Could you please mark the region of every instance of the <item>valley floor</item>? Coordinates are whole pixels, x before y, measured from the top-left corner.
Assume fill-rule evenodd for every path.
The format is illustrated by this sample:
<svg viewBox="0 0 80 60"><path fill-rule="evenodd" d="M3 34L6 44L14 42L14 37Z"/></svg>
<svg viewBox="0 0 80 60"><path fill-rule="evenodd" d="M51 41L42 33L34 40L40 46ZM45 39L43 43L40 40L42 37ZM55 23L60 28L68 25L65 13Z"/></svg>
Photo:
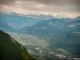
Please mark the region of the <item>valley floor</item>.
<svg viewBox="0 0 80 60"><path fill-rule="evenodd" d="M57 48L59 49L53 47L49 47L51 46L45 39L41 39L35 36L23 34L16 33L8 32L6 33L10 34L11 38L12 37L20 43L25 47L28 49L29 54L30 54L37 60L71 60L69 59L75 60L80 58L74 58L74 56L69 53L65 50L61 48ZM53 50L50 49L54 48L53 49Z"/></svg>

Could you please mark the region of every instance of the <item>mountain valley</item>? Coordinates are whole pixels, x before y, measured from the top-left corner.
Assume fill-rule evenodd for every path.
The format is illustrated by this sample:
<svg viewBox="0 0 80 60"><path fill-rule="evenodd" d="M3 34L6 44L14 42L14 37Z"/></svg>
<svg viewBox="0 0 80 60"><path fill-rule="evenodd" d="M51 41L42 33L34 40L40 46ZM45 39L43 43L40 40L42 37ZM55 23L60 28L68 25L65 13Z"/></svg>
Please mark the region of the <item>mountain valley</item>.
<svg viewBox="0 0 80 60"><path fill-rule="evenodd" d="M29 54L35 58L37 60L66 60L70 58L74 60L76 59L74 58L80 58L80 16L77 16L79 17L73 19L69 18L63 18L59 19L51 16L52 15L37 15L33 14L25 15L19 15L15 13L11 13L10 15L8 14L4 14L0 13L0 30L2 30L7 33L13 38L21 44L28 50ZM1 17L2 15L2 19ZM22 26L23 25L25 26Z"/></svg>

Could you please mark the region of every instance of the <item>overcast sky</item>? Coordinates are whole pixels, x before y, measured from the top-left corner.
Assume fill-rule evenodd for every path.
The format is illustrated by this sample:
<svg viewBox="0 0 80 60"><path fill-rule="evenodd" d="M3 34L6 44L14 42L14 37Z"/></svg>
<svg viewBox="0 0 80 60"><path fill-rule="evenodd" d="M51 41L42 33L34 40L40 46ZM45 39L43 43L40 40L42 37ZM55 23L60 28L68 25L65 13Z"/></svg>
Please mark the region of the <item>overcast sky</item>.
<svg viewBox="0 0 80 60"><path fill-rule="evenodd" d="M13 12L15 12L21 14L27 14L31 13L40 14L51 14L55 16L56 15L66 16L74 18L74 17L79 16L80 16L80 9L79 4L80 6L80 0L0 0L0 12L10 12L8 13Z"/></svg>

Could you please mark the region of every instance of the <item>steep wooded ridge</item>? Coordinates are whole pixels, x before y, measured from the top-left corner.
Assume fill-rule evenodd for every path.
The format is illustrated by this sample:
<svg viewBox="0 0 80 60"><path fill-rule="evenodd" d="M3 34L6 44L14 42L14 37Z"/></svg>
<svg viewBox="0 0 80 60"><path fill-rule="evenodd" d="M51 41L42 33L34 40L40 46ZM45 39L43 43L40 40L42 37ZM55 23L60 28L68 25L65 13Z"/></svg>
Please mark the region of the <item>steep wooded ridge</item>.
<svg viewBox="0 0 80 60"><path fill-rule="evenodd" d="M26 49L27 48L25 48L20 44L12 38L6 33L4 33L4 32L0 30L0 60L36 60L31 56L29 55Z"/></svg>

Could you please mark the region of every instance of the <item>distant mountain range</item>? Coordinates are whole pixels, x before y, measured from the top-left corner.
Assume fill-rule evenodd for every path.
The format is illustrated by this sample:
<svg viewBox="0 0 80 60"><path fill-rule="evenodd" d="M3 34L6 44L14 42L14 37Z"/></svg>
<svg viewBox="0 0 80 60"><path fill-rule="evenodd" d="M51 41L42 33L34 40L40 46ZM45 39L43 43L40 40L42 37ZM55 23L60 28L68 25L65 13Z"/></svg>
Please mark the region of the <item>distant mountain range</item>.
<svg viewBox="0 0 80 60"><path fill-rule="evenodd" d="M16 32L16 28L15 30L12 26L9 25L5 22L0 22L0 30L7 32Z"/></svg>
<svg viewBox="0 0 80 60"><path fill-rule="evenodd" d="M36 60L31 56L30 56L25 47L24 47L15 40L8 35L8 34L3 32L3 31L0 30L0 60Z"/></svg>
<svg viewBox="0 0 80 60"><path fill-rule="evenodd" d="M36 14L28 14L28 15L22 15L22 14L18 14L13 12L13 13L2 13L2 12L0 12L0 22L4 22L11 26L11 27L13 27L14 29L16 29L16 30L20 30L21 28L28 27L35 25L37 23L44 20L52 20L53 19L54 20L54 19L57 19L58 20L57 18L51 15L42 15L41 13L40 15L36 15ZM80 17L77 17L76 19L70 19L70 18L62 18L63 20L66 20L66 21L71 21L71 20L78 20ZM60 19L59 20L60 20Z"/></svg>
<svg viewBox="0 0 80 60"><path fill-rule="evenodd" d="M23 15L19 14L12 12L14 13L7 14L9 13L0 13L0 21L2 22L6 22L13 27L18 30L27 26L31 26L38 22L42 20L53 19L54 17L50 15L39 15L33 14Z"/></svg>
<svg viewBox="0 0 80 60"><path fill-rule="evenodd" d="M37 23L30 27L26 27L21 29L20 32L27 34L36 35L36 36L40 35L43 36L41 35L52 34L50 33L58 31L64 28L65 29L67 27L73 27L75 25L79 25L80 24L79 21L80 23L79 16L78 18L72 19L66 18L58 19L44 20L41 21ZM75 23L75 24L74 25L74 23ZM71 25L70 26L70 24L71 24Z"/></svg>

